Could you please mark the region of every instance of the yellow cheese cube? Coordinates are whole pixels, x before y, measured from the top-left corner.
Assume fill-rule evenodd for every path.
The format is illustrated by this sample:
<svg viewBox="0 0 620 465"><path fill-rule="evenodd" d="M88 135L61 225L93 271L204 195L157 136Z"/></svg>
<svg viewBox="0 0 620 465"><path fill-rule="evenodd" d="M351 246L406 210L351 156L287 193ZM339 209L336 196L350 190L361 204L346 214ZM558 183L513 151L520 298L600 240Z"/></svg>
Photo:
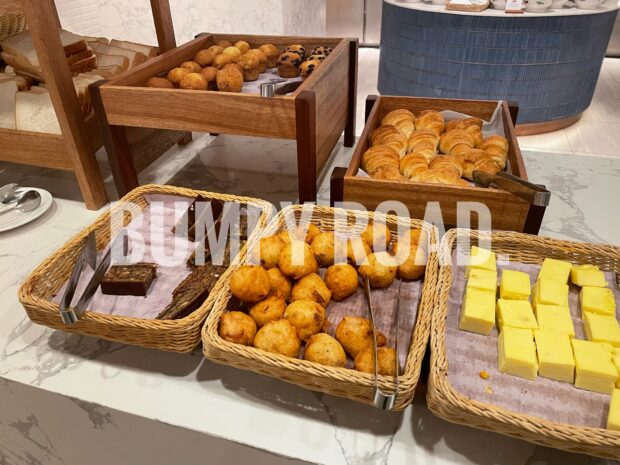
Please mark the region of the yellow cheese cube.
<svg viewBox="0 0 620 465"><path fill-rule="evenodd" d="M538 366L536 352L536 348L533 339L532 330L505 326L498 337L498 363L500 372L531 380L535 380L537 376Z"/></svg>
<svg viewBox="0 0 620 465"><path fill-rule="evenodd" d="M540 330L551 330L566 333L570 338L575 337L574 325L571 317L569 308L566 307L542 304L538 304L535 309L535 313Z"/></svg>
<svg viewBox="0 0 620 465"><path fill-rule="evenodd" d="M584 315L584 330L587 340L597 342L606 342L615 347L620 347L620 326L615 318L616 317L587 312Z"/></svg>
<svg viewBox="0 0 620 465"><path fill-rule="evenodd" d="M496 271L491 271L482 269L478 269L472 268L470 271L468 280L467 285L468 288L472 288L480 290L490 291L495 294L497 289L497 275Z"/></svg>
<svg viewBox="0 0 620 465"><path fill-rule="evenodd" d="M459 329L483 335L489 335L495 323L495 292L485 291L472 288L467 288L461 310Z"/></svg>
<svg viewBox="0 0 620 465"><path fill-rule="evenodd" d="M569 383L573 383L575 365L572 348L569 336L564 333L547 330L535 330L534 334L538 357L538 362L539 366L538 373L540 376L555 380Z"/></svg>
<svg viewBox="0 0 620 465"><path fill-rule="evenodd" d="M569 289L568 285L548 278L539 278L532 290L532 304L534 308L539 304L544 304L568 307L568 293Z"/></svg>
<svg viewBox="0 0 620 465"><path fill-rule="evenodd" d="M618 378L618 371L612 360L612 353L606 348L604 344L576 339L572 339L571 341L575 363L575 387L605 394L611 394Z"/></svg>
<svg viewBox="0 0 620 465"><path fill-rule="evenodd" d="M616 368L620 374L620 353L615 353L612 355L612 359ZM620 376L617 378L615 385L616 388L620 388Z"/></svg>
<svg viewBox="0 0 620 465"><path fill-rule="evenodd" d="M538 325L531 306L530 302L526 300L511 300L499 299L497 302L497 321L500 332L506 326L517 328L530 329L538 329Z"/></svg>
<svg viewBox="0 0 620 465"><path fill-rule="evenodd" d="M531 292L530 276L526 273L512 270L503 270L500 283L500 299L519 300L528 300Z"/></svg>
<svg viewBox="0 0 620 465"><path fill-rule="evenodd" d="M546 278L554 280L564 284L567 284L572 265L570 262L549 258L545 258L538 275L537 279Z"/></svg>
<svg viewBox="0 0 620 465"><path fill-rule="evenodd" d="M583 286L579 296L582 312L582 316L587 312L602 314L615 317L616 311L615 299L613 293L610 289L606 288L593 287L589 286Z"/></svg>
<svg viewBox="0 0 620 465"><path fill-rule="evenodd" d="M471 269L482 269L490 271L496 271L496 258L495 253L487 249L480 248L476 246L472 246L470 254L469 263L466 269L466 276L468 277Z"/></svg>
<svg viewBox="0 0 620 465"><path fill-rule="evenodd" d="M614 390L611 396L609 412L608 413L607 429L613 430L620 431L620 389L614 389Z"/></svg>
<svg viewBox="0 0 620 465"><path fill-rule="evenodd" d="M608 283L606 281L604 273L597 266L591 265L573 265L570 272L571 282L574 284L581 287L585 286L600 287L607 287Z"/></svg>

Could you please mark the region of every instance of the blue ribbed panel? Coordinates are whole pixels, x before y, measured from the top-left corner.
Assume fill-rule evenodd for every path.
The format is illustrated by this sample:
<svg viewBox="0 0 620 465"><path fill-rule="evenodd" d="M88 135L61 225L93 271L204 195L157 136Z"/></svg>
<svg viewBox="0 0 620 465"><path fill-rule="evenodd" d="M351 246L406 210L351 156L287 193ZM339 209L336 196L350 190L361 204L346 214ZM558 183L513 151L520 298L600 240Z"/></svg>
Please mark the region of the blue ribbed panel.
<svg viewBox="0 0 620 465"><path fill-rule="evenodd" d="M526 123L547 121L577 114L585 110L590 104L617 12L613 11L598 14L523 18L517 17L472 16L428 12L399 7L383 2L383 11L378 88L382 94L451 98L500 99L516 101L520 104L519 123Z"/></svg>

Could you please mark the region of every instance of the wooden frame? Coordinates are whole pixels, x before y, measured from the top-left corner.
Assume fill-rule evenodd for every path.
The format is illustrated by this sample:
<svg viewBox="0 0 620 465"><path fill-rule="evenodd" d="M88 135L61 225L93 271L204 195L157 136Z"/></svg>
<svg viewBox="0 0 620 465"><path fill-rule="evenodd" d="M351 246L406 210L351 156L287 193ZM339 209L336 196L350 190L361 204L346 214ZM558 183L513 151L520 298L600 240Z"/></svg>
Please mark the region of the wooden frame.
<svg viewBox="0 0 620 465"><path fill-rule="evenodd" d="M0 161L4 161L70 171L75 173L86 207L90 209L98 209L107 202L107 198L98 165L94 155L96 150L101 147L102 143L96 120L92 115L84 119L59 37L56 31L60 24L54 0L0 0L0 13L24 13L31 32L43 74L61 130L61 134L54 134L31 132L9 129L0 129ZM168 0L151 0L155 26L157 33L160 49L172 48L175 46Z"/></svg>
<svg viewBox="0 0 620 465"><path fill-rule="evenodd" d="M357 176L363 154L369 147L369 137L373 130L380 125L380 121L389 111L400 108L406 108L417 114L423 110L430 109L440 111L449 109L488 120L497 106L497 101L464 100L382 96L368 96L366 104L366 125L347 169L337 168L331 175L331 203L346 201L357 202L372 210L386 200L398 201L406 205L412 218L424 218L428 202L438 202L441 209L442 217L447 227L456 226L457 202L480 202L488 207L492 216L492 228L537 234L546 208L534 206L508 192L492 189L411 182L397 182ZM511 173L527 181L527 175L515 133L514 126L518 112L518 106L504 102L502 106L504 130L509 142L508 159Z"/></svg>
<svg viewBox="0 0 620 465"><path fill-rule="evenodd" d="M318 174L322 170L343 130L345 134L345 146L354 145L358 42L354 39L217 34L204 33L192 40L99 86L100 103L96 105L101 123L107 126L105 142L112 165L120 168L115 174L116 186L120 196L138 185L137 175L123 133L125 127L142 127L243 135L296 140L300 202L316 200ZM295 42L310 47L321 45L333 47L333 51L318 69L291 95L263 98L256 94L150 88L142 87L148 78L164 73L180 63L193 57L197 51L208 47L221 40L246 40L252 45L271 43L282 48Z"/></svg>

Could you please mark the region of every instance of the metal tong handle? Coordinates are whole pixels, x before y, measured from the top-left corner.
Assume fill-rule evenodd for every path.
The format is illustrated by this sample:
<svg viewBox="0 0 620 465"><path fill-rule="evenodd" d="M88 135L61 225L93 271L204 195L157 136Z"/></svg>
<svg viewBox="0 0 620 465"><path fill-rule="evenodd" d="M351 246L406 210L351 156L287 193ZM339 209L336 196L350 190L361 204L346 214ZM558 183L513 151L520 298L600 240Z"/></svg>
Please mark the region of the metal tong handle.
<svg viewBox="0 0 620 465"><path fill-rule="evenodd" d="M64 324L74 324L83 316L83 312L79 313L70 305L85 264L89 265L94 271L96 264L96 240L95 233L91 232L83 242L81 251L75 264L59 305L60 315Z"/></svg>
<svg viewBox="0 0 620 465"><path fill-rule="evenodd" d="M296 90L302 83L302 81L273 80L272 80L268 82L260 84L260 96L264 98L269 98L273 97L277 95L285 95Z"/></svg>
<svg viewBox="0 0 620 465"><path fill-rule="evenodd" d="M400 285L398 290L395 317L395 325L396 329L395 336L395 351L396 355L395 360L394 381L393 379L394 388L392 392L386 392L380 388L378 380L378 356L377 339L374 315L370 293L370 286L368 277L364 277L364 290L368 306L373 336L372 341L374 356L373 364L374 370L374 386L373 405L378 408L385 410L390 410L394 407L398 393L398 384L400 368L399 366L398 345L399 315L400 291Z"/></svg>
<svg viewBox="0 0 620 465"><path fill-rule="evenodd" d="M537 185L506 172L500 171L495 174L492 174L480 171L474 171L473 176L475 184L480 184L486 187L495 187L509 192L527 201L533 205L540 206L548 206L550 200L551 194L544 186Z"/></svg>

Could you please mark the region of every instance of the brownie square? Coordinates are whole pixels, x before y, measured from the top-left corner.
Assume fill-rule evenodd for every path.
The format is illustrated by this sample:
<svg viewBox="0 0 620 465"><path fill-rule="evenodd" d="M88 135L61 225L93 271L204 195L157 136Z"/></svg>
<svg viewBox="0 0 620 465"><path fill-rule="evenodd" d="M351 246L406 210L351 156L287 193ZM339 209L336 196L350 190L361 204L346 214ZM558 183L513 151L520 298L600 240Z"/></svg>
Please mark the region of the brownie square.
<svg viewBox="0 0 620 465"><path fill-rule="evenodd" d="M156 276L157 265L150 263L138 263L129 265L114 265L109 268L104 277L101 283L101 290L103 294L110 295L122 295L145 296L152 282Z"/></svg>

